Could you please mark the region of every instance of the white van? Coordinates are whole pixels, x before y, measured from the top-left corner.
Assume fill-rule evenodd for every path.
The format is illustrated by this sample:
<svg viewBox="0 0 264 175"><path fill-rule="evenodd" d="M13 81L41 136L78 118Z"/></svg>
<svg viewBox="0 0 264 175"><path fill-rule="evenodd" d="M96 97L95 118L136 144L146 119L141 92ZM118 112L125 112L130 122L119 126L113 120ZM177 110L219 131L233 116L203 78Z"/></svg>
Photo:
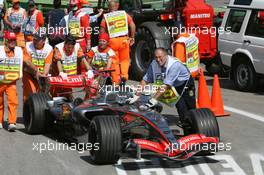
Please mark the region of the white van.
<svg viewBox="0 0 264 175"><path fill-rule="evenodd" d="M219 35L218 46L223 64L231 69L230 73L231 77L234 81L235 85L239 90L244 91L250 91L254 90L257 84L260 77L264 77L264 0L230 0L229 6L227 7L222 24L222 27L225 28L225 33Z"/></svg>

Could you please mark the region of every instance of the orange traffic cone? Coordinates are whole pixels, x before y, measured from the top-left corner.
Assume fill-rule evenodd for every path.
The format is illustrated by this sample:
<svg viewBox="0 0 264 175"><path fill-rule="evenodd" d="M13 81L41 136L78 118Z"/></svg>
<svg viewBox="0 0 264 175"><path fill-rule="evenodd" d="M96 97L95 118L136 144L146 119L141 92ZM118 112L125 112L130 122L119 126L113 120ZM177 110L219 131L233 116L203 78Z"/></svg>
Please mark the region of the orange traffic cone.
<svg viewBox="0 0 264 175"><path fill-rule="evenodd" d="M196 100L196 108L199 109L200 108L198 102L198 100Z"/></svg>
<svg viewBox="0 0 264 175"><path fill-rule="evenodd" d="M198 87L198 104L199 108L210 108L212 107L210 98L209 93L206 82L204 75L203 70L200 70L199 84Z"/></svg>
<svg viewBox="0 0 264 175"><path fill-rule="evenodd" d="M212 110L214 113L216 117L218 117L229 116L230 114L225 113L224 110L223 102L221 92L220 85L219 81L218 76L219 75L215 74L214 77L212 93Z"/></svg>

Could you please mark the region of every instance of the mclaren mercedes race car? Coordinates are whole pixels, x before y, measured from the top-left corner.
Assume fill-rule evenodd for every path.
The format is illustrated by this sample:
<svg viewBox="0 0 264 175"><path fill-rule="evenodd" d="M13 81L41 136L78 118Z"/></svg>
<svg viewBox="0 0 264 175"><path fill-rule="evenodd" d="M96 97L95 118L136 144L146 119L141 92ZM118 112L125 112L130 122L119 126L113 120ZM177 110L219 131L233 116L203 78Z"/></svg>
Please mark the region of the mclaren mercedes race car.
<svg viewBox="0 0 264 175"><path fill-rule="evenodd" d="M191 110L185 115L186 120L181 125L185 135L178 135L173 133L169 126L165 116L160 113L162 110L161 104L149 109L141 108L148 100L149 96L142 96L140 100L136 103L131 105L126 102L133 94L129 89L110 85L95 91L99 92L95 96L85 100L78 98L71 101L63 97L58 97L52 98L48 95L43 93L34 94L30 96L26 103L26 110L24 111L25 127L27 132L33 134L44 133L48 127L59 123L65 125L64 129L71 133L70 137L76 138L88 133L87 142L92 144L99 143L99 149L90 151L91 159L97 164L112 164L116 162L124 155L138 155L136 156L147 155L158 156L173 160L185 160L197 153L202 152L210 152L210 149L204 150L204 144L208 148L214 148L209 145L217 146L219 139L219 129L217 121L213 113L208 109L199 109Z"/></svg>

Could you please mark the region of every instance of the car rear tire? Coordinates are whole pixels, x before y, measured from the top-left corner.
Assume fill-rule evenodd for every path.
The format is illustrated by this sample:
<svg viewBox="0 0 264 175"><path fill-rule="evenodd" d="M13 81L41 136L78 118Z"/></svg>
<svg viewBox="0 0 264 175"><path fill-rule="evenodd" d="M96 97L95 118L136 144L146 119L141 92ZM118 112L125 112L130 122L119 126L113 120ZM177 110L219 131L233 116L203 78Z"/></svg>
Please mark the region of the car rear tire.
<svg viewBox="0 0 264 175"><path fill-rule="evenodd" d="M51 98L48 94L42 93L38 93L30 95L24 104L23 114L23 118L26 132L30 134L44 134L48 127L51 127L53 123L53 119L52 118L47 116L46 114L47 104L46 104L48 100L51 100Z"/></svg>
<svg viewBox="0 0 264 175"><path fill-rule="evenodd" d="M189 126L187 130L188 134L203 134L208 137L215 137L220 138L220 135L218 123L216 119L216 118L211 110L206 108L201 108L203 109L195 109L188 111L185 117Z"/></svg>
<svg viewBox="0 0 264 175"><path fill-rule="evenodd" d="M91 158L94 163L99 164L112 164L116 163L119 159L122 148L122 137L119 118L118 116L112 115L105 116L101 115L103 116L95 116L91 122L89 129L89 143L94 144L92 145L99 143L99 149L97 150L94 149L90 151Z"/></svg>
<svg viewBox="0 0 264 175"><path fill-rule="evenodd" d="M147 70L148 67L152 61L154 57L154 53L153 53L156 47L154 39L151 33L148 29L144 28L139 28L141 29L138 29L135 41L135 43L132 48L131 53L131 65L133 65L130 69L130 74L134 80L136 80L140 81L144 75Z"/></svg>
<svg viewBox="0 0 264 175"><path fill-rule="evenodd" d="M233 74L234 82L235 86L238 90L246 92L255 90L257 85L257 79L255 70L251 63L251 62L245 60L237 62L234 66Z"/></svg>

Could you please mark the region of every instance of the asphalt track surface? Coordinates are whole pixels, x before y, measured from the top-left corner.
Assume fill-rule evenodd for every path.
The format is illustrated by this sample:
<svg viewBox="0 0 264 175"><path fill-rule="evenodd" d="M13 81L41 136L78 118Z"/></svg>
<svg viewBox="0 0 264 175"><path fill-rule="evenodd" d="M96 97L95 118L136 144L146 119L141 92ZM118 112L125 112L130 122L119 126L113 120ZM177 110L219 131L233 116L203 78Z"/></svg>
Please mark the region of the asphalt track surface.
<svg viewBox="0 0 264 175"><path fill-rule="evenodd" d="M86 174L95 175L103 175L107 174L122 175L146 175L150 174L167 175L246 175L264 175L264 135L264 93L262 85L256 93L245 93L234 90L233 83L229 80L224 78L220 80L223 99L226 111L232 115L229 117L221 118L217 118L219 124L221 135L221 141L225 146L225 150L219 152L211 156L205 157L195 157L183 162L179 162L169 161L154 157L150 158L149 157L139 160L128 158L123 158L115 165L99 166L93 165L89 157L89 153L76 150L54 149L60 143L57 137L52 135L29 135L24 132L24 127L22 123L22 103L20 104L18 114L18 130L12 134L5 129L0 130L0 175L7 175L80 175ZM168 116L175 115L175 110L176 109L165 108L163 113ZM18 82L18 91L21 102L23 101L21 95L22 91L21 82ZM223 5L224 1L218 1L211 2L215 7ZM212 77L207 77L207 82L210 89L212 82ZM174 116L171 121L178 119Z"/></svg>
<svg viewBox="0 0 264 175"><path fill-rule="evenodd" d="M44 175L48 174L65 175L63 174L72 175L93 174L97 175L112 174L125 175L144 174L188 174L192 175L199 174L211 175L215 174L226 175L241 175L245 174L254 175L262 175L264 171L264 139L263 135L264 131L264 112L263 103L264 97L263 86L257 93L244 93L234 90L232 82L227 79L220 79L222 94L226 110L232 116L223 118L217 118L220 127L221 135L221 141L225 145L225 149L211 156L205 157L195 157L183 162L176 162L164 160L157 158L147 158L139 160L128 158L121 158L117 165L97 166L91 163L88 151L76 150L68 150L59 146L59 137L56 137L56 133L48 135L29 135L24 132L24 127L22 123L21 105L19 106L18 119L18 131L11 133L4 129L0 130L0 174L6 174L15 175L22 174L33 175L37 174ZM165 108L163 114L171 117L172 122L177 120L177 116L175 116L175 109ZM212 77L207 77L207 82L210 90L212 82ZM21 82L19 82L18 91L21 95ZM134 81L129 83L135 84ZM22 100L20 94L20 101Z"/></svg>

